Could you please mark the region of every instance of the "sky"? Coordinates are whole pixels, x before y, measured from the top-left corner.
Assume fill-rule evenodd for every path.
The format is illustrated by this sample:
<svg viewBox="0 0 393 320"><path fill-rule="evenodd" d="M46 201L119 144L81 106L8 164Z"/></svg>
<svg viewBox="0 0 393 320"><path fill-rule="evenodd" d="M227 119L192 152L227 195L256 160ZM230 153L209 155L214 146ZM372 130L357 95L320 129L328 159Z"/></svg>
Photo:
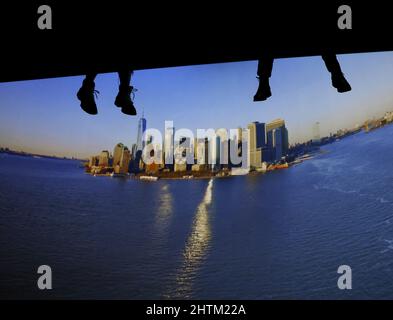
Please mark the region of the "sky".
<svg viewBox="0 0 393 320"><path fill-rule="evenodd" d="M258 83L256 76L257 61L203 65L183 67L143 70L134 72L132 83L138 90L134 103L139 114L135 117L124 115L113 103L118 90L118 77L116 73L101 74L96 77L96 89L100 91L97 101L98 115L92 116L82 112L76 96L84 76L0 83L0 146L34 153L83 158L97 154L102 150L112 150L119 141L130 147L136 141L138 118L144 113L148 128L164 129L164 121L173 121L175 129L186 128L196 131L196 129L247 127L248 123L255 121L268 122L277 118L285 119L290 143L300 142L312 139L314 123L319 121L321 137L342 128L351 128L373 117L380 117L387 111L393 111L393 52L381 52L343 55L338 56L341 67L352 88L351 92L339 94L331 85L330 75L327 71L321 57L275 59L271 81L272 97L264 102L252 102Z"/></svg>

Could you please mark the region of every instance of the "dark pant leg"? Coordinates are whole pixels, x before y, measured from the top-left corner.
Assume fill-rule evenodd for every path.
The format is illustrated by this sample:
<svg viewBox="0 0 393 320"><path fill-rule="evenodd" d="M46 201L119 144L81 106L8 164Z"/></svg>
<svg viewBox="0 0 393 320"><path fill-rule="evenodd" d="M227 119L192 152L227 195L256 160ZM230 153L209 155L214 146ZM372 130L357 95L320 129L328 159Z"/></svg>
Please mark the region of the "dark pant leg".
<svg viewBox="0 0 393 320"><path fill-rule="evenodd" d="M325 54L323 55L322 56L323 61L324 60L326 67L329 72L333 74L337 74L342 73L340 65L335 54Z"/></svg>
<svg viewBox="0 0 393 320"><path fill-rule="evenodd" d="M94 82L95 79L97 75L97 73L88 73L87 75L86 73L85 80L85 81L90 82Z"/></svg>
<svg viewBox="0 0 393 320"><path fill-rule="evenodd" d="M119 74L120 84L122 86L126 86L127 88L130 84L131 78L132 73L134 72L128 69L124 68L120 70L119 69L118 76Z"/></svg>
<svg viewBox="0 0 393 320"><path fill-rule="evenodd" d="M258 62L258 66L257 73L258 77L263 79L267 79L271 77L272 70L273 66L273 61L275 60L271 57L267 56L263 57L261 57Z"/></svg>

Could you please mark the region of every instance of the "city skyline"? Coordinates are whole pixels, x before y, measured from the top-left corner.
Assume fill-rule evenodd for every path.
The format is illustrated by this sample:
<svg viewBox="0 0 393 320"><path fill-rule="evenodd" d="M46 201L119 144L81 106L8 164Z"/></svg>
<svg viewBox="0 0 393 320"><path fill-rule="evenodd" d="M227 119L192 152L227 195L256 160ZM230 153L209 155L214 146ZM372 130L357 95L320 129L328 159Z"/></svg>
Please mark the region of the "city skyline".
<svg viewBox="0 0 393 320"><path fill-rule="evenodd" d="M150 128L156 128L163 132L164 122L172 120L177 128L188 128L195 132L197 128L231 128L244 127L253 121L266 122L283 117L290 132L290 144L313 139L313 125L319 121L321 137L343 128L351 128L367 119L380 116L393 107L393 97L390 93L393 82L393 52L343 55L338 56L345 74L354 89L351 93L339 94L331 87L329 76L320 57L281 59L276 60L271 81L273 96L270 101L259 103L252 102L252 96L257 86L255 61L136 71L132 82L139 90L135 100L138 116L126 117L116 110L112 101L117 91L117 74L104 74L97 77L97 88L101 93L97 101L100 115L93 117L83 114L75 95L83 77L73 77L6 83L0 84L0 146L13 148L38 153L82 158L86 158L97 150L102 150L121 142L130 148L137 140L136 134L139 119L144 111Z"/></svg>
<svg viewBox="0 0 393 320"><path fill-rule="evenodd" d="M112 153L105 149L98 155L91 155L88 161L84 163L86 173L97 175L105 175L125 177L131 175L142 174L141 179L145 179L144 174L152 175L157 179L162 176L172 178L180 178L176 175L182 174L189 178L196 174L200 177L228 176L229 171L235 175L257 171L264 172L278 168L288 168L287 160L291 163L295 161L295 154L289 155L288 132L283 119L276 119L268 123L251 122L247 127L228 131L222 128L214 130L198 131L196 136L189 130L182 130L176 131L172 123L165 123L165 136L155 130L151 131L145 130L147 121L142 115L138 122L137 143L132 144L132 152L122 143L116 144Z"/></svg>

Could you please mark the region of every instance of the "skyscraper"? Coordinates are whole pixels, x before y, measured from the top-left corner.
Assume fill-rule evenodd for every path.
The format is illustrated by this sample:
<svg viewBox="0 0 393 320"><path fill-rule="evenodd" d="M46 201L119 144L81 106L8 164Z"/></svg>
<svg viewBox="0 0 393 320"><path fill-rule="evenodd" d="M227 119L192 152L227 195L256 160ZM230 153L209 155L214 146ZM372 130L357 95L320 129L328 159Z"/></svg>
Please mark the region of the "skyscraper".
<svg viewBox="0 0 393 320"><path fill-rule="evenodd" d="M99 158L98 156L92 156L89 158L89 162L88 166L90 167L95 166L98 164Z"/></svg>
<svg viewBox="0 0 393 320"><path fill-rule="evenodd" d="M180 137L179 142L178 149L178 153L180 156L180 157L184 158L184 162L190 164L193 162L194 158L193 154L193 150L191 141L190 137Z"/></svg>
<svg viewBox="0 0 393 320"><path fill-rule="evenodd" d="M165 128L164 142L164 158L165 166L169 168L172 168L174 163L174 134L175 130L173 126L170 126Z"/></svg>
<svg viewBox="0 0 393 320"><path fill-rule="evenodd" d="M120 162L119 167L120 165L120 173L127 173L129 170L129 166L131 158L130 150L125 146L124 147L121 154Z"/></svg>
<svg viewBox="0 0 393 320"><path fill-rule="evenodd" d="M218 135L214 137L211 142L212 148L211 146L212 160L212 170L215 170L219 168L220 166L220 146L221 142L220 135L219 137Z"/></svg>
<svg viewBox="0 0 393 320"><path fill-rule="evenodd" d="M253 122L248 125L249 132L248 147L248 159L250 167L259 168L262 166L263 147L264 148L266 144L266 128L265 123Z"/></svg>
<svg viewBox="0 0 393 320"><path fill-rule="evenodd" d="M216 168L218 169L228 165L229 151L229 139L227 130L223 128L221 128L216 130L216 134L219 139L217 145L217 164Z"/></svg>
<svg viewBox="0 0 393 320"><path fill-rule="evenodd" d="M189 166L190 168L192 164L194 159L193 150L190 137L179 137L179 138L176 142L176 146L174 152L174 171L186 171Z"/></svg>
<svg viewBox="0 0 393 320"><path fill-rule="evenodd" d="M127 173L129 170L129 164L131 160L131 154L129 149L122 143L118 143L115 147L114 149L112 163L113 168L115 173Z"/></svg>
<svg viewBox="0 0 393 320"><path fill-rule="evenodd" d="M279 160L282 158L283 154L283 140L282 136L284 129L283 131L281 126L280 128L272 129L273 142L274 148L274 156L275 160Z"/></svg>
<svg viewBox="0 0 393 320"><path fill-rule="evenodd" d="M108 167L109 165L109 152L106 150L104 150L104 152L103 150L99 156L99 161L98 165L102 167Z"/></svg>
<svg viewBox="0 0 393 320"><path fill-rule="evenodd" d="M118 174L118 173L123 174L127 173L129 170L129 166L131 158L131 154L129 149L125 146L122 144L118 144L115 148L117 155L120 155L120 157L116 158L116 163L115 161L115 157L114 155L113 162L114 172Z"/></svg>
<svg viewBox="0 0 393 320"><path fill-rule="evenodd" d="M137 148L137 144L135 143L132 144L131 152L132 158L135 158L136 156Z"/></svg>
<svg viewBox="0 0 393 320"><path fill-rule="evenodd" d="M266 161L276 161L280 160L282 156L285 156L288 151L289 146L288 137L288 131L285 125L285 121L281 119L277 119L267 124L266 128L267 134L267 143L269 158L268 156Z"/></svg>
<svg viewBox="0 0 393 320"><path fill-rule="evenodd" d="M230 167L236 167L241 165L240 159L242 156L242 149L243 129L240 127L238 127L235 132L235 136L231 136L229 140L229 162L228 162Z"/></svg>
<svg viewBox="0 0 393 320"><path fill-rule="evenodd" d="M142 157L142 153L144 146L143 137L146 130L146 120L142 113L142 117L139 119L138 124L137 141L135 145L135 148L133 144L132 151L132 156L133 162L132 164L133 170L139 171L143 168Z"/></svg>
<svg viewBox="0 0 393 320"><path fill-rule="evenodd" d="M197 142L196 153L196 163L200 165L204 165L207 169L207 167L209 163L209 139L207 137L203 138L197 139L196 144Z"/></svg>
<svg viewBox="0 0 393 320"><path fill-rule="evenodd" d="M119 143L115 146L113 154L113 161L112 166L115 167L116 165L120 165L120 161L122 156L123 150L125 146L121 143Z"/></svg>
<svg viewBox="0 0 393 320"><path fill-rule="evenodd" d="M198 140L195 136L193 143L193 150L194 160L194 164L196 164L198 160Z"/></svg>
<svg viewBox="0 0 393 320"><path fill-rule="evenodd" d="M282 127L285 127L285 121L282 119L276 119L267 124L266 127L266 131L272 131L274 129Z"/></svg>
<svg viewBox="0 0 393 320"><path fill-rule="evenodd" d="M146 130L146 120L142 114L142 116L138 122L137 142L137 151L142 151L144 147L143 138L144 133Z"/></svg>

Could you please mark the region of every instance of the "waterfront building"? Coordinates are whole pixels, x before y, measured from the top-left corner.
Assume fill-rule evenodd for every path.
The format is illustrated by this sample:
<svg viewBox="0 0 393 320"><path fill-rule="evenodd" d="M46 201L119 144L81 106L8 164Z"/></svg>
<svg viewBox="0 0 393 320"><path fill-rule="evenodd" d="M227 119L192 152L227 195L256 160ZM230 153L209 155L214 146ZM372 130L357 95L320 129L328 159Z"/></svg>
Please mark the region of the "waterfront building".
<svg viewBox="0 0 393 320"><path fill-rule="evenodd" d="M127 173L129 170L130 160L131 162L132 156L130 150L123 144L122 143L118 143L115 147L114 149L112 161L112 165L115 173Z"/></svg>
<svg viewBox="0 0 393 320"><path fill-rule="evenodd" d="M160 168L164 168L164 163L162 147L162 143L149 142L146 146L146 152L148 152L149 153L145 155L150 157L146 164L153 164L153 163L159 167ZM147 157L146 160L148 159Z"/></svg>
<svg viewBox="0 0 393 320"><path fill-rule="evenodd" d="M129 172L129 167L131 159L131 155L130 151L127 147L123 146L125 147L122 150L122 151L119 163L119 173L123 173L124 174Z"/></svg>
<svg viewBox="0 0 393 320"><path fill-rule="evenodd" d="M271 130L275 129L282 127L285 127L285 121L282 119L276 119L266 124L266 132L273 131Z"/></svg>
<svg viewBox="0 0 393 320"><path fill-rule="evenodd" d="M185 163L176 163L175 161L174 167L174 171L177 172L182 172L187 170L187 164Z"/></svg>
<svg viewBox="0 0 393 320"><path fill-rule="evenodd" d="M176 168L177 163L179 165L183 165L183 164L190 167L193 163L194 157L193 152L193 148L191 142L191 138L189 137L179 137L178 143L177 141L176 144L174 152L174 158L175 172L177 167L178 169L183 167L181 166L177 166Z"/></svg>
<svg viewBox="0 0 393 320"><path fill-rule="evenodd" d="M191 170L196 172L203 171L207 171L208 167L207 165L203 164L194 164L193 166L192 164Z"/></svg>
<svg viewBox="0 0 393 320"><path fill-rule="evenodd" d="M165 167L169 169L173 169L174 159L174 136L175 128L172 126L165 128L164 141L164 159Z"/></svg>
<svg viewBox="0 0 393 320"><path fill-rule="evenodd" d="M274 151L273 155L275 160L279 160L281 159L283 155L282 134L283 130L281 128L277 128L272 130L273 141Z"/></svg>
<svg viewBox="0 0 393 320"><path fill-rule="evenodd" d="M159 170L159 165L154 162L150 164L146 164L145 171L146 173L150 174L154 174L158 172Z"/></svg>
<svg viewBox="0 0 393 320"><path fill-rule="evenodd" d="M210 140L209 153L210 151L210 159L211 161L210 166L211 170L219 170L220 168L220 149L221 141L220 136L216 135L215 136L214 138Z"/></svg>
<svg viewBox="0 0 393 320"><path fill-rule="evenodd" d="M248 141L248 162L250 167L254 168L258 168L262 167L263 157L263 150L266 145L266 128L265 123L253 122L248 125L249 134Z"/></svg>
<svg viewBox="0 0 393 320"><path fill-rule="evenodd" d="M237 159L232 157L242 158L242 149L243 129L239 126L236 130L236 136L229 140L229 163L230 167L234 167L233 166L237 167L243 165L240 163L236 163L232 160Z"/></svg>
<svg viewBox="0 0 393 320"><path fill-rule="evenodd" d="M193 152L194 160L194 164L197 164L198 162L198 139L196 138L194 138L193 145Z"/></svg>
<svg viewBox="0 0 393 320"><path fill-rule="evenodd" d="M285 125L285 121L281 119L276 119L266 125L266 138L267 136L266 145L267 148L266 153L266 157L264 157L264 161L272 162L280 160L282 156L286 155L289 149L289 144L288 131Z"/></svg>
<svg viewBox="0 0 393 320"><path fill-rule="evenodd" d="M89 159L89 160L88 166L90 167L97 166L99 161L99 157L97 156L91 156Z"/></svg>
<svg viewBox="0 0 393 320"><path fill-rule="evenodd" d="M201 165L205 165L207 169L207 167L209 163L209 140L207 137L200 139L197 140L196 157L196 162L194 163Z"/></svg>
<svg viewBox="0 0 393 320"><path fill-rule="evenodd" d="M112 166L114 167L118 165L120 165L120 161L122 156L123 151L125 147L122 143L118 143L115 147L113 153L113 157Z"/></svg>
<svg viewBox="0 0 393 320"><path fill-rule="evenodd" d="M104 150L104 152L103 150L99 156L99 161L98 165L101 167L108 167L109 165L109 158L110 156L108 151L106 150Z"/></svg>
<svg viewBox="0 0 393 320"><path fill-rule="evenodd" d="M266 133L267 139L266 151L265 149L263 160L267 162L273 162L275 159L275 154L276 154L274 145L273 130L269 131Z"/></svg>
<svg viewBox="0 0 393 320"><path fill-rule="evenodd" d="M228 132L225 128L221 128L217 130L216 129L216 134L219 138L216 151L217 153L217 159L216 165L217 163L216 169L221 169L228 166L229 150L229 141Z"/></svg>
<svg viewBox="0 0 393 320"><path fill-rule="evenodd" d="M149 161L145 163L146 160L155 156L154 146L152 142L153 142L153 136L148 134L145 138L145 142L143 144L143 150L138 150L138 154L140 153L141 155L139 163L139 169L141 170L145 170L146 172L146 165L149 164L150 161Z"/></svg>

